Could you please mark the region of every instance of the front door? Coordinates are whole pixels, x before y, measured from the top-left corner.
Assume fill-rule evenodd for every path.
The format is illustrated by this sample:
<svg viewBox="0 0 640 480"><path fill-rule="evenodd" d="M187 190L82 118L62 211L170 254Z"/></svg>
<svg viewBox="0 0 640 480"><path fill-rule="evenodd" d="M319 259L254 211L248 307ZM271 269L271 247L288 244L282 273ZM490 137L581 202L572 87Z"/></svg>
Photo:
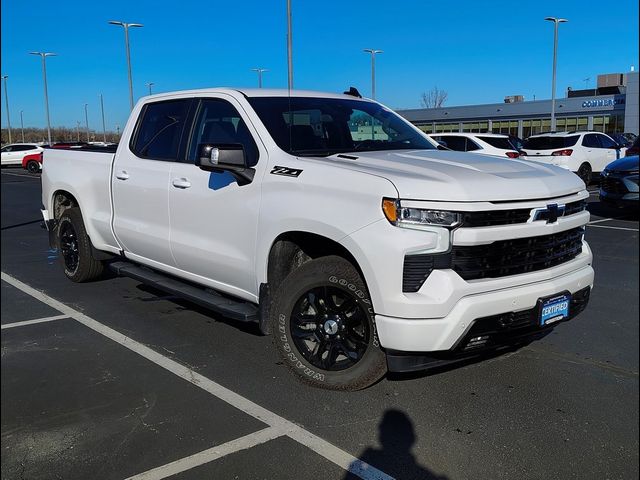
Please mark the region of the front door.
<svg viewBox="0 0 640 480"><path fill-rule="evenodd" d="M171 248L178 267L182 270L203 279L212 287L246 298L257 294L255 275L255 254L258 216L260 205L260 172L266 163L266 151L249 128L241 106L232 97L202 99L197 109L191 136L187 144L186 162L173 164L170 174L169 203L169 212L171 220ZM197 146L202 143L215 144L243 144L249 165L258 170L252 183L240 186L230 173L218 173L201 170L196 164Z"/></svg>
<svg viewBox="0 0 640 480"><path fill-rule="evenodd" d="M158 267L166 266L175 267L169 243L170 222L169 217L169 207L170 171L179 156L181 138L189 108L190 100L185 99L151 103L143 107L131 143L118 151L112 173L113 193L113 226L116 237L129 258Z"/></svg>

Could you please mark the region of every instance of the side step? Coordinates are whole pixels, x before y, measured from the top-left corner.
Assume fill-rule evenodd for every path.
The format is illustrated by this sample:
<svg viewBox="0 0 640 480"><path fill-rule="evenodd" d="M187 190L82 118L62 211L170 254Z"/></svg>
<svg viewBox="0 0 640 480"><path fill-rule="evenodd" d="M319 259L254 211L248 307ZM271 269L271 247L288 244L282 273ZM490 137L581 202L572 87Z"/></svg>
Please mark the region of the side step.
<svg viewBox="0 0 640 480"><path fill-rule="evenodd" d="M221 295L209 289L201 288L175 278L139 265L124 261L119 261L109 264L109 268L118 275L130 277L143 283L180 297L232 319L244 322L258 322L259 316L259 307L252 303L241 300L235 300Z"/></svg>

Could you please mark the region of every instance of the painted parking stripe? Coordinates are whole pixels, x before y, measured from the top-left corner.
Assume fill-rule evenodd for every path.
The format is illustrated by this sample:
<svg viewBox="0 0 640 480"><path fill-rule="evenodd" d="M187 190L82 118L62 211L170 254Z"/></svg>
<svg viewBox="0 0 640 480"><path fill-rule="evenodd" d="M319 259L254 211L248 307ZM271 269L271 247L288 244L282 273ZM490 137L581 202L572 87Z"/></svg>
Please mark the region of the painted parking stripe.
<svg viewBox="0 0 640 480"><path fill-rule="evenodd" d="M599 228L610 229L615 230L630 231L637 232L640 230L638 229L624 227L620 227L604 225L595 225L589 224L587 225L588 227Z"/></svg>
<svg viewBox="0 0 640 480"><path fill-rule="evenodd" d="M41 323L51 322L52 321L69 318L69 315L63 314L65 315L60 315L40 318L38 319L29 320L16 322L1 325L2 330L6 329L19 327ZM4 275L2 278L4 279Z"/></svg>
<svg viewBox="0 0 640 480"><path fill-rule="evenodd" d="M590 225L591 225L595 224L612 220L616 220L613 218L604 218L599 220L591 221L587 224Z"/></svg>
<svg viewBox="0 0 640 480"><path fill-rule="evenodd" d="M47 295L3 272L1 272L1 279L42 302L76 320L87 327L118 343L128 349L140 355L148 360L195 385L221 400L270 426L286 432L287 436L300 443L347 471L365 480L392 480L392 477L290 421L240 395L208 378L136 341Z"/></svg>
<svg viewBox="0 0 640 480"><path fill-rule="evenodd" d="M245 450L285 435L286 431L273 427L269 427L228 442L167 464L130 477L125 480L160 480L210 462L230 454Z"/></svg>

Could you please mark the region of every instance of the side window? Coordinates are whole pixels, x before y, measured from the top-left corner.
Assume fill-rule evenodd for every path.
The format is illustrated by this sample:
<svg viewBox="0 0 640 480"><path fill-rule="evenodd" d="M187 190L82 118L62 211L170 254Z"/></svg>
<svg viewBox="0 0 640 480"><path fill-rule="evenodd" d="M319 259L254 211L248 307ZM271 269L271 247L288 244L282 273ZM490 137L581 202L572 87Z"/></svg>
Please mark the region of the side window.
<svg viewBox="0 0 640 480"><path fill-rule="evenodd" d="M189 106L189 99L153 103L147 104L143 109L134 140L131 146L132 152L141 157L160 160L177 161L178 152L181 136Z"/></svg>
<svg viewBox="0 0 640 480"><path fill-rule="evenodd" d="M238 112L228 101L216 99L202 100L196 119L189 145L189 151L187 157L189 162L195 163L199 144L207 143L216 145L231 144L241 144L244 148L248 166L256 166L258 159L258 148L248 128Z"/></svg>
<svg viewBox="0 0 640 480"><path fill-rule="evenodd" d="M605 135L597 135L598 139L600 140L600 144L601 148L608 148L617 147L617 144L609 137Z"/></svg>
<svg viewBox="0 0 640 480"><path fill-rule="evenodd" d="M1 151L3 153L7 153L12 151L12 146L5 146L7 147L3 147Z"/></svg>
<svg viewBox="0 0 640 480"><path fill-rule="evenodd" d="M466 142L466 147L465 151L472 151L477 150L482 148L479 145L469 138L465 138Z"/></svg>
<svg viewBox="0 0 640 480"><path fill-rule="evenodd" d="M584 136L582 143L583 146L593 148L599 148L600 144L597 138L597 134L588 134Z"/></svg>
<svg viewBox="0 0 640 480"><path fill-rule="evenodd" d="M447 135L440 138L446 142L448 148L452 150L459 151L466 151L466 138L452 135Z"/></svg>

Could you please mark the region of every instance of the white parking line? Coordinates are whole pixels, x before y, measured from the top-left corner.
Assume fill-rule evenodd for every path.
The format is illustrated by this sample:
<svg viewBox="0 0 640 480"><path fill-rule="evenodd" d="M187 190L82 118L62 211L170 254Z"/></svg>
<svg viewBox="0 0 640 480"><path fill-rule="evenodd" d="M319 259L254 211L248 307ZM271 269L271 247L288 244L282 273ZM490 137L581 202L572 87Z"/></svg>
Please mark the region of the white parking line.
<svg viewBox="0 0 640 480"><path fill-rule="evenodd" d="M161 367L206 391L212 395L253 417L280 431L284 431L287 436L300 443L347 471L365 480L392 480L392 477L290 421L268 410L240 395L181 364L132 339L47 295L3 272L1 272L1 279L33 297L76 320L87 327L116 342Z"/></svg>
<svg viewBox="0 0 640 480"><path fill-rule="evenodd" d="M600 228L617 230L630 231L638 232L640 230L636 229L623 227L610 226L604 225L596 225L588 224L587 226L595 228Z"/></svg>
<svg viewBox="0 0 640 480"><path fill-rule="evenodd" d="M596 224L599 223L607 221L614 220L613 218L603 218L605 219L601 219L589 222L588 225Z"/></svg>
<svg viewBox="0 0 640 480"><path fill-rule="evenodd" d="M274 427L269 427L195 454L133 476L125 480L160 480L204 464L233 453L248 449L282 436L287 432Z"/></svg>
<svg viewBox="0 0 640 480"><path fill-rule="evenodd" d="M48 322L62 319L69 318L69 315L56 315L58 316L53 316L30 320L15 322L1 325L1 330L12 328L25 326L35 324Z"/></svg>

